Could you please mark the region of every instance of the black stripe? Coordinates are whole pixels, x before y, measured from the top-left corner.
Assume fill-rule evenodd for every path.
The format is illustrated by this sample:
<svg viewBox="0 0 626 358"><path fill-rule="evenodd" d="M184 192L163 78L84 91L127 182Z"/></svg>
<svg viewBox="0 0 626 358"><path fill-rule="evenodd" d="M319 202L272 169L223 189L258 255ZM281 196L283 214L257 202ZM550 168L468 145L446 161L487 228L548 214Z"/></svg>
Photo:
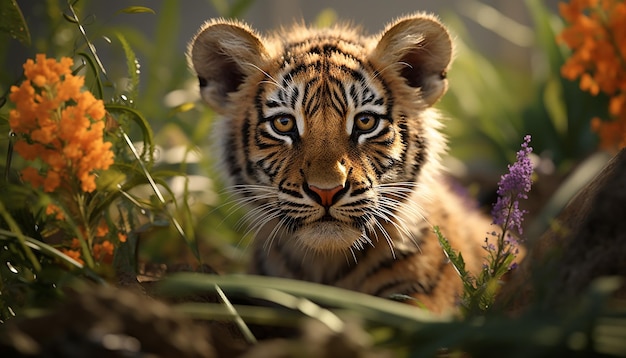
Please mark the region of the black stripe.
<svg viewBox="0 0 626 358"><path fill-rule="evenodd" d="M279 105L281 104L273 100L269 100L265 102L265 105L270 108L273 108L281 106Z"/></svg>
<svg viewBox="0 0 626 358"><path fill-rule="evenodd" d="M358 82L364 82L365 80L364 76L363 75L360 71L353 69L345 65L341 65L339 66L338 66L341 71L346 73L350 75Z"/></svg>
<svg viewBox="0 0 626 358"><path fill-rule="evenodd" d="M343 106L341 101L336 96L335 91L332 91L331 94L330 98L331 97L328 101L330 102L330 107L340 116L344 116L347 111ZM335 101L336 97L339 101ZM329 98L326 96L322 97L325 98Z"/></svg>
<svg viewBox="0 0 626 358"><path fill-rule="evenodd" d="M413 158L411 170L412 179L416 179L421 170L422 167L426 160L426 140L423 136L418 136L414 144L416 147L416 152Z"/></svg>
<svg viewBox="0 0 626 358"><path fill-rule="evenodd" d="M226 157L224 161L227 168L228 172L231 177L235 178L235 182L239 182L242 170L238 163L237 156L238 150L237 152L236 138L231 134L226 142Z"/></svg>
<svg viewBox="0 0 626 358"><path fill-rule="evenodd" d="M278 187L281 192L282 192L294 197L298 198L302 198L303 196L299 191L288 189L285 187L285 183L287 179L283 179L279 182Z"/></svg>
<svg viewBox="0 0 626 358"><path fill-rule="evenodd" d="M272 172L277 172L280 170L281 164L284 162L280 159L278 158L270 161L268 165L268 169L272 170ZM264 161L267 162L267 160L272 159L269 157L270 156L266 157Z"/></svg>
<svg viewBox="0 0 626 358"><path fill-rule="evenodd" d="M396 160L391 156L382 152L379 150L375 150L375 154L377 155L377 163L382 169L386 169L386 170L390 168L395 164ZM390 164L383 164L381 158L385 160L383 161L390 162Z"/></svg>
<svg viewBox="0 0 626 358"><path fill-rule="evenodd" d="M261 144L262 143L259 139L258 136L262 137L262 138L270 140L274 142L275 143L274 145L270 145L270 147L280 145L283 141L275 137L263 130L260 130L260 128L257 132L257 145Z"/></svg>
<svg viewBox="0 0 626 358"><path fill-rule="evenodd" d="M351 97L354 104L358 103L358 94L356 90L356 85L353 83L350 87L349 94L350 92L350 97Z"/></svg>
<svg viewBox="0 0 626 358"><path fill-rule="evenodd" d="M337 112L341 116L345 117L347 110L347 105L344 91L340 90L340 89L344 88L340 82L335 84L339 87L335 87L331 92L331 102L333 103L333 107Z"/></svg>
<svg viewBox="0 0 626 358"><path fill-rule="evenodd" d="M314 74L320 72L322 65L319 61L315 61L307 64L301 64L295 67L285 74L283 78L291 78L295 77L301 73L304 72L311 70Z"/></svg>
<svg viewBox="0 0 626 358"><path fill-rule="evenodd" d="M393 292L394 294L407 295L411 295L416 293L427 294L431 294L441 281L441 276L445 268L449 263L442 261L438 267L435 277L427 277L427 282L421 282L417 280L411 280L395 282L390 282L378 288L376 292L372 295L381 296L384 291L390 290L394 287L405 286L410 283L409 289L401 290L397 292Z"/></svg>
<svg viewBox="0 0 626 358"><path fill-rule="evenodd" d="M246 162L246 174L250 177L256 177L256 174L254 168L254 164L251 160L247 159Z"/></svg>
<svg viewBox="0 0 626 358"><path fill-rule="evenodd" d="M403 149L400 160L401 162L406 163L407 161L408 150L409 150L408 146L408 142L407 138L408 134L408 126L406 122L406 117L403 115L401 115L397 125L400 139Z"/></svg>
<svg viewBox="0 0 626 358"><path fill-rule="evenodd" d="M351 197L363 194L371 189L368 187L361 187L363 188L353 190L351 194L350 195Z"/></svg>
<svg viewBox="0 0 626 358"><path fill-rule="evenodd" d="M382 297L384 292L388 291L392 291L392 295L404 295L409 296L416 293L420 293L427 294L431 292L433 288L426 287L420 282L417 280L411 280L407 281L391 281L384 285L378 288L372 295ZM391 295L387 294L385 298L387 298Z"/></svg>
<svg viewBox="0 0 626 358"><path fill-rule="evenodd" d="M301 193L297 191L291 190L290 189L280 188L280 191L284 193L293 197L300 198L302 198L303 197Z"/></svg>
<svg viewBox="0 0 626 358"><path fill-rule="evenodd" d="M331 42L349 44L349 45L361 47L361 45L347 41L344 39L333 37L328 37L326 38L320 38L315 42L318 42L307 49L302 49L303 53L311 54L315 54L326 57L330 57L334 54L342 55L348 59L355 62L360 65L362 65L362 61L355 54L347 52L337 46L337 44L330 43L326 43L321 45L317 44L317 43L322 42L330 41Z"/></svg>
<svg viewBox="0 0 626 358"><path fill-rule="evenodd" d="M259 149L265 150L266 149L270 149L275 147L279 145L280 144L269 144L262 142L257 142L256 145Z"/></svg>
<svg viewBox="0 0 626 358"><path fill-rule="evenodd" d="M379 131L376 135L369 138L371 142L372 139L377 139L390 133L391 131L391 127L389 126L385 126L384 128ZM391 139L393 140L393 136Z"/></svg>
<svg viewBox="0 0 626 358"><path fill-rule="evenodd" d="M283 263L288 271L295 277L302 277L303 271L302 263L290 258L294 255L290 255L289 249L285 253L285 248L281 240L277 240L272 247L277 252L279 257L283 259ZM261 258L264 260L267 258L263 257Z"/></svg>
<svg viewBox="0 0 626 358"><path fill-rule="evenodd" d="M293 92L291 98L291 108L294 109L295 109L296 102L299 96L299 88L297 87L293 87Z"/></svg>
<svg viewBox="0 0 626 358"><path fill-rule="evenodd" d="M373 203L372 199L366 198L367 199L363 199L348 203L342 205L342 207L346 207L365 206L372 205Z"/></svg>
<svg viewBox="0 0 626 358"><path fill-rule="evenodd" d="M273 181L277 174L277 172L271 170L271 167L267 167L263 164L265 164L265 160L261 159L255 163L257 168L259 168L269 177L271 181Z"/></svg>
<svg viewBox="0 0 626 358"><path fill-rule="evenodd" d="M388 147L392 145L395 142L394 137L384 140L380 141L371 141L371 143L382 146Z"/></svg>
<svg viewBox="0 0 626 358"><path fill-rule="evenodd" d="M307 115L311 115L312 113L311 111L312 107L316 101L316 97L314 95L315 91L311 87L318 82L318 78L317 77L306 83L305 88L304 95L302 101L304 104L304 110Z"/></svg>

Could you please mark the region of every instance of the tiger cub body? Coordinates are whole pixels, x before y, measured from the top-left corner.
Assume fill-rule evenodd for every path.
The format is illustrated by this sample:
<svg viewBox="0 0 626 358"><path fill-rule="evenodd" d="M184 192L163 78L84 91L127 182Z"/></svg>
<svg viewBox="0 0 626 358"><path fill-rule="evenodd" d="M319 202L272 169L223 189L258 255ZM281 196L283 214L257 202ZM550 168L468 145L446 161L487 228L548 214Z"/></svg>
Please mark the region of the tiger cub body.
<svg viewBox="0 0 626 358"><path fill-rule="evenodd" d="M449 33L435 17L423 13L396 20L377 36L366 36L346 24L324 29L313 29L298 25L265 37L240 22L221 20L208 21L200 30L189 46L189 60L199 79L202 98L219 114L215 129L218 157L229 184L241 203L250 206L246 215L254 235L250 273L306 280L341 287L383 297L410 296L429 309L439 312L453 308L463 286L454 267L448 262L433 232L433 225L439 226L454 248L462 252L469 270L478 273L482 264L482 245L490 223L470 208L448 186L439 161L446 148L437 111L431 107L447 90L446 73L451 61L453 49Z"/></svg>

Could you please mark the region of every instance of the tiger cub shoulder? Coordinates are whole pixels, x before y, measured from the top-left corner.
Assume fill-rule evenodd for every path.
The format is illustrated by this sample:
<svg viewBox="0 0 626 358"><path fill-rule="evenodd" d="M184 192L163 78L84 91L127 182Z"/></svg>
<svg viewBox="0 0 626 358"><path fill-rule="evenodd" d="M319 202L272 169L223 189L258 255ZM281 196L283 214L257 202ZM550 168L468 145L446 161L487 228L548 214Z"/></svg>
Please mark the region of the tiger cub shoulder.
<svg viewBox="0 0 626 358"><path fill-rule="evenodd" d="M419 13L393 21L380 34L369 36L348 25L318 29L299 25L263 36L242 22L218 19L207 22L190 42L188 54L191 65L198 76L201 96L218 115L214 133L220 168L238 201L249 207L246 216L254 236L250 273L306 280L345 288L383 297L408 294L436 312L453 308L462 285L453 267L448 263L432 230L432 225L438 225L454 247L462 251L470 271L478 272L482 263L482 244L490 223L464 204L447 185L440 158L446 148L438 112L432 107L447 90L447 72L453 56L453 43L445 26L435 16Z"/></svg>

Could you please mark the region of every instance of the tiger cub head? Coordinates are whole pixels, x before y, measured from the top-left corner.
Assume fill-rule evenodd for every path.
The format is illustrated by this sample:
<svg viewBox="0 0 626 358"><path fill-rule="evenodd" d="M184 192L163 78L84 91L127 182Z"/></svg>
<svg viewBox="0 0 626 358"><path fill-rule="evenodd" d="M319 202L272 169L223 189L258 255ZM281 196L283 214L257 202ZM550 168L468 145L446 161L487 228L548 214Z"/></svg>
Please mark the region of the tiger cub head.
<svg viewBox="0 0 626 358"><path fill-rule="evenodd" d="M406 216L416 221L430 182L435 180L440 154L445 148L444 140L438 132L439 124L436 112L431 107L447 90L446 74L454 51L449 33L435 17L423 13L397 20L376 36L366 36L346 24L320 30L299 25L264 37L243 23L227 20L211 20L204 25L189 45L188 58L199 79L201 97L220 115L215 129L218 156L229 183L241 202L252 205L248 217L261 240L285 240L310 252L327 253L356 249L383 237L389 241L409 233Z"/></svg>

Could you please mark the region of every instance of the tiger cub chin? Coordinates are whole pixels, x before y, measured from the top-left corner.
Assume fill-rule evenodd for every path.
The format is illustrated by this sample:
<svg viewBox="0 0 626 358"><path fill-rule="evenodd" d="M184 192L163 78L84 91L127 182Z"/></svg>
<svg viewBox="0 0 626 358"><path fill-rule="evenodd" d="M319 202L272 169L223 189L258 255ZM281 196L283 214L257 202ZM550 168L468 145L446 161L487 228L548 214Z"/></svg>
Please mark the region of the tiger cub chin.
<svg viewBox="0 0 626 358"><path fill-rule="evenodd" d="M341 287L383 297L412 296L423 306L438 312L453 308L462 288L461 280L443 253L431 226L438 225L454 248L461 251L471 272L479 272L483 261L482 244L491 223L463 203L447 185L439 162L447 144L439 131L441 126L437 112L432 107L447 90L446 76L453 53L451 37L445 27L432 15L420 13L396 20L377 36L366 36L352 26L338 25L331 28L309 28L299 25L264 36L240 22L220 19L208 21L190 43L188 57L199 79L201 96L219 115L214 132L222 171L241 204L249 206L247 218L255 235L250 273L291 278Z"/></svg>

